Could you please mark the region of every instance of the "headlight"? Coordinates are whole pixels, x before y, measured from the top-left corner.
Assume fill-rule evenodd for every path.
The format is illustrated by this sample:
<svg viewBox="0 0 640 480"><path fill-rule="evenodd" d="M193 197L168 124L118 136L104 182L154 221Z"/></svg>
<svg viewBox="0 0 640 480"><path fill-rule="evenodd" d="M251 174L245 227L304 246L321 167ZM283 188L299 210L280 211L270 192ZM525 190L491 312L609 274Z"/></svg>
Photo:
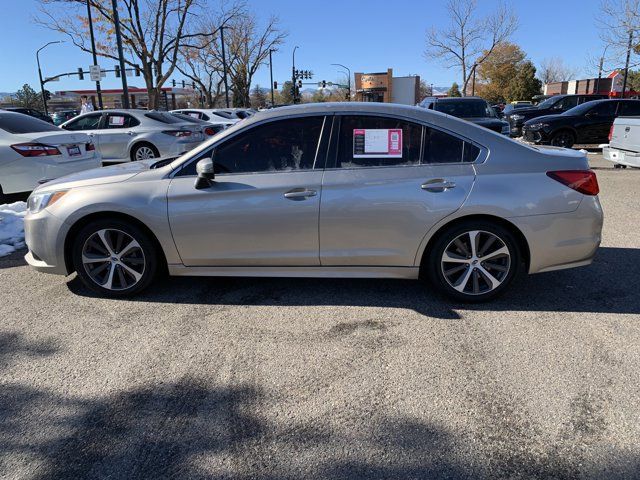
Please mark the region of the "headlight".
<svg viewBox="0 0 640 480"><path fill-rule="evenodd" d="M521 120L525 118L523 115L517 114L515 114L511 116L512 119L516 121L519 120Z"/></svg>
<svg viewBox="0 0 640 480"><path fill-rule="evenodd" d="M65 195L69 191L65 190L60 191L38 193L32 194L28 199L28 212L32 214L38 213L47 207L52 205Z"/></svg>
<svg viewBox="0 0 640 480"><path fill-rule="evenodd" d="M549 127L549 124L540 122L539 123L535 123L533 124L527 125L527 128L531 130L539 130L544 128Z"/></svg>
<svg viewBox="0 0 640 480"><path fill-rule="evenodd" d="M501 133L505 135L509 135L510 133L510 125L507 123L502 126Z"/></svg>

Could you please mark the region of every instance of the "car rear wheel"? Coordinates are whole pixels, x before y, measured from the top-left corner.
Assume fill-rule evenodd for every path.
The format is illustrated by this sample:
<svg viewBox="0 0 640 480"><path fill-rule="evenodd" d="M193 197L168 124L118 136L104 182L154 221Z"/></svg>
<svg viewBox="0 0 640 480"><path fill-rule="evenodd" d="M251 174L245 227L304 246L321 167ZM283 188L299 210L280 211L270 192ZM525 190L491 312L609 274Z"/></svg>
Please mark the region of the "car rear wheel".
<svg viewBox="0 0 640 480"><path fill-rule="evenodd" d="M566 148L570 148L574 145L576 140L574 135L571 131L563 130L556 133L551 137L550 144L554 146Z"/></svg>
<svg viewBox="0 0 640 480"><path fill-rule="evenodd" d="M137 161L157 158L160 156L158 150L152 145L148 143L142 143L137 145L132 149L131 154L131 161Z"/></svg>
<svg viewBox="0 0 640 480"><path fill-rule="evenodd" d="M146 288L154 279L157 269L157 250L153 242L139 227L118 220L99 220L89 224L82 229L77 236L73 246L72 258L75 270L82 281L89 289L103 296L119 297L135 294Z"/></svg>
<svg viewBox="0 0 640 480"><path fill-rule="evenodd" d="M446 295L460 301L469 302L480 302L490 300L504 293L522 270L522 256L516 239L508 230L497 224L481 221L461 223L448 229L438 237L429 254L428 261L425 266L430 282Z"/></svg>

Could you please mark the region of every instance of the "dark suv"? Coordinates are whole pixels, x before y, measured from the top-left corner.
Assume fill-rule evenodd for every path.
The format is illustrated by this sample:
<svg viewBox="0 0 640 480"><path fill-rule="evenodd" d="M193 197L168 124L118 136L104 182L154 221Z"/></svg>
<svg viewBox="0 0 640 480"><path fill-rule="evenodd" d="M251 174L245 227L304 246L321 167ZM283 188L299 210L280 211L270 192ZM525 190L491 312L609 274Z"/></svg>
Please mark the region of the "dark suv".
<svg viewBox="0 0 640 480"><path fill-rule="evenodd" d="M522 135L522 127L525 122L531 119L542 116L547 115L559 114L586 102L594 100L608 99L607 95L586 94L556 95L546 99L536 106L525 109L520 109L510 114L505 115L505 119L509 122L511 135L513 137L518 137Z"/></svg>
<svg viewBox="0 0 640 480"><path fill-rule="evenodd" d="M445 98L427 97L418 105L421 107L434 110L466 120L505 135L509 135L509 125L506 121L499 119L493 108L484 100L478 97L466 97L462 98L450 97Z"/></svg>

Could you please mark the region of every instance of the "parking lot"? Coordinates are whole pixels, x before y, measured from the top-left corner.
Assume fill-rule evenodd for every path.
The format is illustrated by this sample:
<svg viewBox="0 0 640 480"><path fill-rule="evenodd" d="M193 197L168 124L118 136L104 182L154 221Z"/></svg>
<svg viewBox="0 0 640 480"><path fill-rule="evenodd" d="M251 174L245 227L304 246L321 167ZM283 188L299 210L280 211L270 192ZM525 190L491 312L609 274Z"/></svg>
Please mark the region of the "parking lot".
<svg viewBox="0 0 640 480"><path fill-rule="evenodd" d="M0 476L7 478L193 478L274 479L323 478L637 478L640 471L640 293L640 170L615 170L597 155L588 155L598 174L605 217L603 244L593 266L528 277L499 301L479 306L456 305L430 292L419 282L379 280L267 279L173 279L160 282L148 293L130 301L93 298L73 276L68 279L36 273L25 265L22 252L0 259Z"/></svg>

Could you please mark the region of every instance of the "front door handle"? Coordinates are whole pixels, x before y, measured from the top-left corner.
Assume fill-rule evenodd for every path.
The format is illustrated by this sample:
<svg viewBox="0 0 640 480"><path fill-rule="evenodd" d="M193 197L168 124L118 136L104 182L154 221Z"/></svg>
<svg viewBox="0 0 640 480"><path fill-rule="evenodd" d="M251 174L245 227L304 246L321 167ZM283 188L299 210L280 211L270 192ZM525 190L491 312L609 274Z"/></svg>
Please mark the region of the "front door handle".
<svg viewBox="0 0 640 480"><path fill-rule="evenodd" d="M449 189L455 188L456 185L455 182L444 180L446 179L434 179L428 181L421 185L421 189L431 192L441 192L445 191Z"/></svg>
<svg viewBox="0 0 640 480"><path fill-rule="evenodd" d="M303 188L298 188L300 189L295 189L285 193L284 197L288 199L296 200L306 199L304 198L312 197L318 195L316 190L307 189Z"/></svg>
<svg viewBox="0 0 640 480"><path fill-rule="evenodd" d="M135 132L131 131L128 131L127 134L131 136L135 135Z"/></svg>

